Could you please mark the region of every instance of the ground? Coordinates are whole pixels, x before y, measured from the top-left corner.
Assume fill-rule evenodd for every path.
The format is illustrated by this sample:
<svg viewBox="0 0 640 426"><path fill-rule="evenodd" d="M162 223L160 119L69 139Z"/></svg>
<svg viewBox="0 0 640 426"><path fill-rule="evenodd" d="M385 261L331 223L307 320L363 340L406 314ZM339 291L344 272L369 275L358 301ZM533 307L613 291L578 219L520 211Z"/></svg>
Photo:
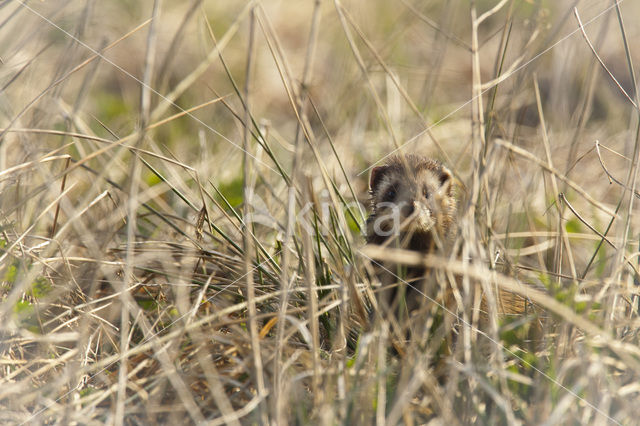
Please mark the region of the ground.
<svg viewBox="0 0 640 426"><path fill-rule="evenodd" d="M12 424L285 423L461 423L634 424L639 416L638 245L637 191L639 124L636 64L640 61L638 7L635 2L494 0L445 2L404 0L189 2L149 1L73 2L6 2L0 8L0 422ZM419 153L441 160L454 174L460 199L455 258L417 258L388 250L375 259L399 255L401 262L426 262L434 271L436 287L456 286L456 305L447 311L433 298L411 324L419 330L401 343L403 321L379 315L374 296L378 282L363 233L368 206L368 170L391 153ZM495 289L517 292L530 300L533 311L511 318L496 315ZM478 312L479 294L486 294L489 323L482 326ZM537 323L543 334L530 336Z"/></svg>

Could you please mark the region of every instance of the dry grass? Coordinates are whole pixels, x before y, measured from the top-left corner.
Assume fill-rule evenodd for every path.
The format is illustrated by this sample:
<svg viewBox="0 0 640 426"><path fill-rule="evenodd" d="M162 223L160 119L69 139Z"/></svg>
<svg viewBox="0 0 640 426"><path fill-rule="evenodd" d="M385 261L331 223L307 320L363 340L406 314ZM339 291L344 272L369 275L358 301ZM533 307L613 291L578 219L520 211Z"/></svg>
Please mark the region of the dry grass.
<svg viewBox="0 0 640 426"><path fill-rule="evenodd" d="M385 0L212 2L60 2L0 2L0 321L0 422L14 424L295 423L393 424L456 423L635 424L640 414L639 284L637 194L639 115L633 59L638 63L639 7L635 2L569 1L389 2ZM367 168L396 149L439 157L460 180L459 259L413 258L405 253L363 251L362 224L367 213ZM457 313L431 307L421 334L398 349L393 321L376 316L370 295L370 255L387 258L401 254L405 263L423 262L460 285ZM542 309L539 317L498 318L480 332L473 294L477 285L490 292L499 287L526 294ZM454 325L457 336L453 353L445 356L441 341ZM545 335L532 345L526 331L542 317ZM373 310L373 323L361 329L364 308Z"/></svg>

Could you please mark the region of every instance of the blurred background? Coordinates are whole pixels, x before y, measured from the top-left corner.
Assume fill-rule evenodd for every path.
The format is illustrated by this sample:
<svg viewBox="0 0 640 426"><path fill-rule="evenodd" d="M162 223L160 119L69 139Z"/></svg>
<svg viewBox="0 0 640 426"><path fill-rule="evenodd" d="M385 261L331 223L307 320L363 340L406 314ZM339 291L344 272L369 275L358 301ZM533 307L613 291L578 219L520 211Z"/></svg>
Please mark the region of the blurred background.
<svg viewBox="0 0 640 426"><path fill-rule="evenodd" d="M633 422L638 414L637 310L638 220L635 215L638 148L637 73L640 5L632 1L362 1L66 1L0 1L0 384L0 420L10 423L104 422L122 424L181 421L222 423L299 422L321 423L458 421L462 422ZM488 366L459 353L459 384L429 382L429 358L388 359L391 344L380 326L348 348L353 302L370 284L360 254L368 205L368 170L392 152L419 153L438 159L453 171L459 183L461 243L479 265L543 289L568 312L545 305L556 322L539 352L527 355L520 335L506 335L516 327L491 330L503 343L498 360ZM312 229L302 227L294 216L310 205ZM593 338L604 329L608 338ZM415 353L430 354L419 345Z"/></svg>

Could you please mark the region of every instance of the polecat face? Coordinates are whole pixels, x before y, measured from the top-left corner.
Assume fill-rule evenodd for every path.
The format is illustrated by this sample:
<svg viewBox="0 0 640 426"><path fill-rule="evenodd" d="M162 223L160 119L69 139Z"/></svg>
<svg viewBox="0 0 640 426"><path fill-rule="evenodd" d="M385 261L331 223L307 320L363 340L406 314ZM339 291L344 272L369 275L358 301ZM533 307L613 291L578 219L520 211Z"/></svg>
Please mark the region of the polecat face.
<svg viewBox="0 0 640 426"><path fill-rule="evenodd" d="M372 169L370 180L372 207L372 213L367 222L367 240L378 244L392 236L408 236L410 240L425 238L435 230L441 238L447 233L451 226L455 212L455 200L453 192L452 177L450 171L436 161L414 155L407 155L403 157L393 157L384 165Z"/></svg>

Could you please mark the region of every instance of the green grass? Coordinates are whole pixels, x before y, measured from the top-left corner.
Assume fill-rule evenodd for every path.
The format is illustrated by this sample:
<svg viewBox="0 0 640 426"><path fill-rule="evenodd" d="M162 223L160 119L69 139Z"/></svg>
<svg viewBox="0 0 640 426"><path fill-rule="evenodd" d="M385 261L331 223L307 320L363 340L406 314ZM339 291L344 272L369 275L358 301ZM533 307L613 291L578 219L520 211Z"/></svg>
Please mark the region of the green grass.
<svg viewBox="0 0 640 426"><path fill-rule="evenodd" d="M636 102L634 37L638 34L638 5L629 1L619 4L588 0L576 4L587 37L620 88L598 62L578 28L571 4L542 1L509 0L476 26L471 23L500 2L322 1L203 2L108 2L9 2L0 6L0 286L0 424L42 423L381 424L581 424L637 422L640 372L637 259L639 227L636 199L639 113L623 92ZM422 316L395 321L378 313L372 295L379 290L374 267L364 252L363 224L368 206L368 168L399 147L443 160L459 181L458 258L427 258L440 286L455 285L459 298L451 312L431 302ZM539 315L480 322L474 308L474 293L500 288L530 291ZM532 337L535 321L542 321L542 336Z"/></svg>

